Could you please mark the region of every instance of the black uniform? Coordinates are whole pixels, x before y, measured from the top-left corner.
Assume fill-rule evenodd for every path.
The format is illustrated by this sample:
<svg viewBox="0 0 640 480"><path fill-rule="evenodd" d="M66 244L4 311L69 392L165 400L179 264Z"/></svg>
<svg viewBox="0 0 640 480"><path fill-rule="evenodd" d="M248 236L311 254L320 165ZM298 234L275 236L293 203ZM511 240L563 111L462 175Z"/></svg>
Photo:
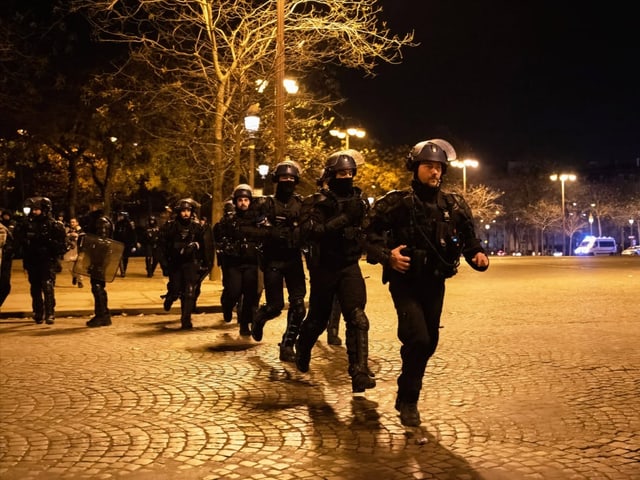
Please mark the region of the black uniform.
<svg viewBox="0 0 640 480"><path fill-rule="evenodd" d="M389 289L398 315L398 336L401 343L402 372L397 380L398 388L396 409L402 404L414 405L418 400L428 359L435 353L439 338L439 328L445 290L445 279L456 274L461 252L469 262L476 253L483 251L479 240L475 237L472 215L462 196L442 193L439 188L431 188L414 179L411 189L404 191L393 191L378 200L370 213L366 230L367 240L368 262L383 264L383 282L389 282ZM390 251L400 245L408 245L404 255L411 257L410 270L403 274L388 267ZM415 419L410 425L419 424L419 419Z"/></svg>
<svg viewBox="0 0 640 480"><path fill-rule="evenodd" d="M5 237L4 244L1 249L2 253L0 261L0 307L4 303L11 290L11 277L12 261L14 256L15 240L15 233L16 223L12 218L11 211L3 209L1 222L5 229Z"/></svg>
<svg viewBox="0 0 640 480"><path fill-rule="evenodd" d="M106 289L106 268L110 260L110 240L114 233L114 223L105 215L102 209L91 211L84 220L83 231L78 240L78 252L84 252L89 257L90 261L89 269L91 290L94 300L94 316L86 324L90 328L108 326L112 324L110 312L108 305L108 297ZM87 243L85 234L90 234L98 237L97 241L91 245L90 249Z"/></svg>
<svg viewBox="0 0 640 480"><path fill-rule="evenodd" d="M308 247L307 265L310 275L310 288L309 311L301 327L296 347L296 364L299 370L304 372L308 370L311 350L319 337L326 329L330 318L334 296L338 298L346 324L346 344L353 391L360 392L375 386L375 380L369 376L368 359L368 336L369 322L364 311L366 300L366 288L358 262L363 252L361 242L361 226L368 208L368 204L357 187L333 188L332 184L335 179L329 182L330 189L323 189L318 193L306 198L303 206L300 223L301 234Z"/></svg>
<svg viewBox="0 0 640 480"><path fill-rule="evenodd" d="M153 277L155 270L159 262L160 256L159 250L160 230L155 217L151 216L149 219L148 224L145 230L144 249L145 247L145 265L147 276L149 278Z"/></svg>
<svg viewBox="0 0 640 480"><path fill-rule="evenodd" d="M284 361L295 361L293 349L302 322L306 313L304 298L306 294L306 282L299 239L298 225L302 204L302 197L285 187L295 187L295 182L279 182L275 196L266 197L257 202L260 214L260 218L264 219L262 251L262 265L266 303L258 309L252 334L255 340L259 341L262 337L261 327L266 321L278 317L284 307L284 287L286 282L289 306L287 317L287 326L280 345L280 359ZM261 332L256 336L257 331Z"/></svg>
<svg viewBox="0 0 640 480"><path fill-rule="evenodd" d="M135 252L138 247L138 241L134 223L126 212L122 212L118 214L118 218L115 224L115 228L113 238L118 241L124 244L124 248L120 266L120 273L121 277L125 277L128 266L129 258Z"/></svg>
<svg viewBox="0 0 640 480"><path fill-rule="evenodd" d="M202 260L204 242L203 237L203 227L193 214L186 218L181 217L179 205L176 218L165 223L161 229L160 239L162 251L162 270L169 275L169 281L167 285L167 292L164 298L164 311L169 311L174 301L181 299L181 329L192 329L191 316L195 307L196 291L199 280L199 272ZM189 208L193 211L193 207L184 207Z"/></svg>
<svg viewBox="0 0 640 480"><path fill-rule="evenodd" d="M238 321L240 325L240 335L247 336L251 334L251 327L257 308L259 299L258 292L258 276L259 260L261 244L254 237L247 234L245 228L254 227L258 224L258 216L253 206L244 211L236 207L234 213L223 216L219 222L214 225L213 232L219 260L222 260L223 285L224 289L221 301L225 321L231 321L232 309L238 304Z"/></svg>
<svg viewBox="0 0 640 480"><path fill-rule="evenodd" d="M44 321L48 324L53 324L55 320L55 296L54 291L56 274L60 269L59 258L66 252L66 237L64 225L50 216L51 204L49 200L44 201L41 197L36 197L36 199L30 202L32 209L25 221L19 225L17 234L18 242L23 246L23 265L27 272L30 285L30 291L35 322L39 324ZM42 213L38 215L34 214L34 210L40 208Z"/></svg>

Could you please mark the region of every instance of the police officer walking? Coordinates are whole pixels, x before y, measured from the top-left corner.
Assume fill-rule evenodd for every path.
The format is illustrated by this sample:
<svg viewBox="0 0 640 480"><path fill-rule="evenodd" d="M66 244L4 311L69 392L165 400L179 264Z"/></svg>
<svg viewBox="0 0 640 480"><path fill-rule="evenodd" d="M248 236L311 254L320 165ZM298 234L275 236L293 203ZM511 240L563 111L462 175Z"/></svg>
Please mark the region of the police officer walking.
<svg viewBox="0 0 640 480"><path fill-rule="evenodd" d="M145 231L144 245L145 251L145 267L148 279L149 278L153 277L156 268L159 262L160 255L159 253L160 227L159 227L155 216L150 216Z"/></svg>
<svg viewBox="0 0 640 480"><path fill-rule="evenodd" d="M175 209L175 218L165 223L161 229L160 242L162 253L162 269L169 277L163 307L165 311L169 311L176 300L181 299L181 329L188 330L193 328L191 316L195 307L196 291L199 279L199 273L204 248L203 227L197 219L197 209L200 205L190 198L180 199Z"/></svg>
<svg viewBox="0 0 640 480"><path fill-rule="evenodd" d="M306 282L299 239L298 224L303 198L294 191L299 181L301 170L297 162L287 160L277 164L272 174L272 180L276 185L275 195L261 198L258 208L260 217L264 217L262 259L266 303L258 309L252 329L252 337L257 341L262 340L264 322L279 316L284 306L284 286L286 282L289 306L287 317L287 326L280 344L280 360L291 362L295 361L294 346L302 322L306 313L304 298L306 294Z"/></svg>
<svg viewBox="0 0 640 480"><path fill-rule="evenodd" d="M347 150L334 153L328 157L321 180L324 186L320 191L305 199L300 220L300 232L308 247L307 265L310 275L309 311L302 324L296 346L296 367L302 372L308 372L312 347L327 327L331 313L334 296L337 296L346 324L346 345L353 393L363 394L365 390L375 387L375 381L370 374L368 363L368 337L369 321L364 311L366 300L366 288L359 264L363 252L361 241L361 227L368 208L368 203L362 196L361 190L352 183L357 171L356 158L361 157L357 151Z"/></svg>
<svg viewBox="0 0 640 480"><path fill-rule="evenodd" d="M66 236L64 225L51 217L52 203L48 197L33 197L26 200L25 207L30 209L26 220L19 225L17 235L18 243L23 247L23 265L28 274L34 319L37 324L45 323L52 325L55 321L55 296L54 291L56 274L60 269L59 258L66 252Z"/></svg>
<svg viewBox="0 0 640 480"><path fill-rule="evenodd" d="M108 304L108 297L106 289L106 282L111 276L108 271L115 271L120 262L122 250L112 256L114 245L111 241L114 233L114 225L110 218L105 215L103 209L94 204L92 210L84 220L83 230L78 239L78 253L86 258L87 272L90 277L91 292L94 299L94 316L85 324L90 328L110 326L112 321ZM77 261L74 272L80 267Z"/></svg>
<svg viewBox="0 0 640 480"><path fill-rule="evenodd" d="M241 336L250 336L252 325L259 301L258 288L258 279L259 257L261 245L256 239L246 233L245 228L257 226L258 218L255 210L252 206L253 198L252 188L246 184L239 184L234 189L232 198L235 211L231 214L227 213L214 225L213 233L216 245L225 247L222 256L224 260L223 277L224 290L221 300L224 320L230 323L233 309L238 304L238 322L240 326L239 332Z"/></svg>
<svg viewBox="0 0 640 480"><path fill-rule="evenodd" d="M475 235L471 211L461 196L442 192L440 188L442 176L446 172L449 161L455 159L455 149L445 140L435 139L417 143L406 158L405 167L414 174L410 189L390 192L376 201L369 216L366 229L368 262L383 264L383 283L388 282L398 319L398 336L401 343L402 370L397 382L398 387L395 407L399 412L402 425L417 426L422 422L417 407L427 363L436 350L445 290L445 280L456 274L461 253L474 270L485 271L488 267L489 261Z"/></svg>

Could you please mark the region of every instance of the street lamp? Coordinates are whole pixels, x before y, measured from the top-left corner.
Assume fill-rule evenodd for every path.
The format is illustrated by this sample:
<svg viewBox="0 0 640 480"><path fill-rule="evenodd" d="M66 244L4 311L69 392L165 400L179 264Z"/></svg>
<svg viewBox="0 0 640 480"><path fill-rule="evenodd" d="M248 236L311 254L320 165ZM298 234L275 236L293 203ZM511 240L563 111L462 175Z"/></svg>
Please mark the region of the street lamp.
<svg viewBox="0 0 640 480"><path fill-rule="evenodd" d="M349 138L353 136L358 138L362 138L366 136L366 131L360 128L350 127L345 130L337 129L333 129L329 131L330 135L340 138L345 140L345 149L349 150Z"/></svg>
<svg viewBox="0 0 640 480"><path fill-rule="evenodd" d="M455 160L450 163L453 166L457 168L462 168L463 172L463 193L466 193L466 171L467 167L476 168L479 166L479 162L475 160L471 159L465 159L461 161L459 160Z"/></svg>
<svg viewBox="0 0 640 480"><path fill-rule="evenodd" d="M255 186L255 137L260 125L260 118L257 114L259 110L256 103L248 109L247 114L244 119L244 123L245 129L248 133L250 141L249 152L249 184L253 189Z"/></svg>
<svg viewBox="0 0 640 480"><path fill-rule="evenodd" d="M634 219L632 218L628 220L630 227L629 246L632 246L634 238L633 229L633 227Z"/></svg>
<svg viewBox="0 0 640 480"><path fill-rule="evenodd" d="M549 178L553 181L560 181L561 185L561 198L562 206L561 204L562 218L562 239L563 243L562 248L562 253L564 257L566 250L565 246L566 240L566 229L565 206L565 181L575 181L577 177L573 174L552 174Z"/></svg>

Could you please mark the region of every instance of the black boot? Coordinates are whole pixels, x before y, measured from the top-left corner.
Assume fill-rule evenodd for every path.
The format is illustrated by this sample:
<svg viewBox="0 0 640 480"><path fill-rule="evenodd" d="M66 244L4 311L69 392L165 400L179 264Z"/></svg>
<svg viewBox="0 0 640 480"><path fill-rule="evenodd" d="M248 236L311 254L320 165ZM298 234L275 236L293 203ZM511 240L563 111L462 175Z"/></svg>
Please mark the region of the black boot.
<svg viewBox="0 0 640 480"><path fill-rule="evenodd" d="M55 308L54 285L54 281L50 279L45 282L43 287L44 299L44 317L45 323L50 325L55 323L55 314L54 312Z"/></svg>
<svg viewBox="0 0 640 480"><path fill-rule="evenodd" d="M400 412L400 417L402 425L412 427L416 427L421 424L421 420L419 412L417 408L417 402L404 402L397 399L395 405L395 409Z"/></svg>
<svg viewBox="0 0 640 480"><path fill-rule="evenodd" d="M110 326L112 322L110 312L108 308L108 297L103 285L99 283L94 283L93 280L91 285L92 289L92 293L94 297L94 308L95 316L86 323L87 327L93 328L97 327Z"/></svg>

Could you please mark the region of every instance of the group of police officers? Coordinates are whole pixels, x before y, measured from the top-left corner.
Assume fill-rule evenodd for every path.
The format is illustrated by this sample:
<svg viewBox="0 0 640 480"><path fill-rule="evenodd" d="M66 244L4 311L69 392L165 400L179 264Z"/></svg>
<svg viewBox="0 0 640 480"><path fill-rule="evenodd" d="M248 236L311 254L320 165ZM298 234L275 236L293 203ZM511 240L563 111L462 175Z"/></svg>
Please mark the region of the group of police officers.
<svg viewBox="0 0 640 480"><path fill-rule="evenodd" d="M223 291L220 299L225 323L231 321L236 310L240 334L261 342L266 322L279 316L285 307L284 289L288 296L287 324L279 344L281 361L294 362L299 372L309 371L313 346L339 313L345 318L345 343L353 392L357 397L377 384L368 362L368 332L370 323L366 313L366 289L359 263L364 254L369 262L383 265L382 281L387 284L397 312L402 365L395 405L403 425L416 427L421 421L417 406L427 362L437 348L445 280L456 274L461 255L477 271L487 270L489 261L475 235L471 211L461 196L442 192L440 186L449 162L455 158L455 149L445 140L435 139L417 143L405 159L405 167L414 174L409 188L390 192L370 206L353 180L364 160L356 150L341 150L328 156L315 193L304 198L296 192L302 170L295 161L287 160L276 165L270 177L276 186L274 195L254 197L250 185L238 184L224 208L224 215L211 229L197 219L199 204L190 198L182 198L176 205L173 218L157 228L157 259L168 282L163 307L168 312L175 301L181 301L181 329L190 329L200 285L214 264L214 252L222 271ZM31 209L27 220L14 236L23 244L25 268L29 275L35 323L54 323L56 259L64 253L64 231L51 216L51 201L41 196L29 200ZM114 263L123 253L113 241L113 223L99 210L93 211L85 228L86 239L80 246L77 272L90 276L96 315L86 324L91 327L111 325L105 285L115 273ZM309 302L305 307L306 285L303 256L309 273ZM265 297L265 305L259 306L262 285ZM153 275L154 263L147 265L147 273Z"/></svg>

